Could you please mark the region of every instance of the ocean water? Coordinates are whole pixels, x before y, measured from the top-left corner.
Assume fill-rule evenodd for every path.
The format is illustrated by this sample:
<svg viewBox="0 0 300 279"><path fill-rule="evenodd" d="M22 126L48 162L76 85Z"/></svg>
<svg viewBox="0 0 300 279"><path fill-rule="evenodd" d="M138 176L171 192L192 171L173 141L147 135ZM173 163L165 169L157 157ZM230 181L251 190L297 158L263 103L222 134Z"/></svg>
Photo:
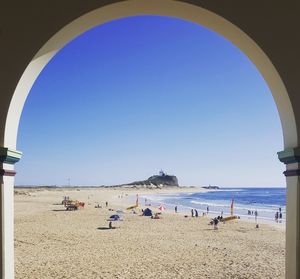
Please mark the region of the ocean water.
<svg viewBox="0 0 300 279"><path fill-rule="evenodd" d="M254 220L254 213L256 209L258 213L258 219L271 220L275 220L275 215L280 207L282 214L282 222L285 223L286 213L286 188L225 188L202 193L183 193L169 194L149 195L145 195L141 198L147 199L147 203L151 203L151 205L158 206L163 203L167 208L173 210L176 205L179 212L190 212L191 209L197 209L200 215L207 212L207 207L209 207L209 215L220 215L222 211L224 216L229 215L231 206L232 199L234 199L234 214L238 215L243 219L249 219Z"/></svg>

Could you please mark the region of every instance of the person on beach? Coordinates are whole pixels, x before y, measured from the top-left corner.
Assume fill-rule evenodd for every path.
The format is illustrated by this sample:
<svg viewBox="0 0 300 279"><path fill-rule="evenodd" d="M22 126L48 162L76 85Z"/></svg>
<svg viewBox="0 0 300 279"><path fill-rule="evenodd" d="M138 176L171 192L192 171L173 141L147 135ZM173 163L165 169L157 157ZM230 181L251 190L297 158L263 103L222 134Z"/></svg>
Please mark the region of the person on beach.
<svg viewBox="0 0 300 279"><path fill-rule="evenodd" d="M282 211L280 206L279 208L279 218L281 221L282 217Z"/></svg>
<svg viewBox="0 0 300 279"><path fill-rule="evenodd" d="M219 220L216 218L214 218L213 221L214 226L214 230L217 230L218 228L218 224Z"/></svg>
<svg viewBox="0 0 300 279"><path fill-rule="evenodd" d="M257 220L258 216L258 212L256 209L254 213L255 217L256 226L257 230L259 228L258 219Z"/></svg>
<svg viewBox="0 0 300 279"><path fill-rule="evenodd" d="M207 206L207 215L209 212L209 206Z"/></svg>
<svg viewBox="0 0 300 279"><path fill-rule="evenodd" d="M277 223L278 219L278 215L279 217L278 210L275 214L275 220Z"/></svg>
<svg viewBox="0 0 300 279"><path fill-rule="evenodd" d="M177 209L178 209L176 205L175 207L175 213L177 213Z"/></svg>
<svg viewBox="0 0 300 279"><path fill-rule="evenodd" d="M194 217L194 209L191 209L191 217Z"/></svg>
<svg viewBox="0 0 300 279"><path fill-rule="evenodd" d="M108 207L108 202L106 200L106 207Z"/></svg>
<svg viewBox="0 0 300 279"><path fill-rule="evenodd" d="M194 212L195 210L195 217L198 217L198 212L195 208Z"/></svg>

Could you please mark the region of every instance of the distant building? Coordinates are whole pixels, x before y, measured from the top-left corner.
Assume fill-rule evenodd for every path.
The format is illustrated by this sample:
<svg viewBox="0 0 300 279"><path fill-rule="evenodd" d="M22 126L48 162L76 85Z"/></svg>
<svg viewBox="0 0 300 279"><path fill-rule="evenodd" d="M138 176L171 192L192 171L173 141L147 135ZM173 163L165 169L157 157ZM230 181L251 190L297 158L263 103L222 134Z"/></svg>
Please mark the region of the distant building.
<svg viewBox="0 0 300 279"><path fill-rule="evenodd" d="M160 176L166 176L167 174L162 170L160 170L159 175Z"/></svg>

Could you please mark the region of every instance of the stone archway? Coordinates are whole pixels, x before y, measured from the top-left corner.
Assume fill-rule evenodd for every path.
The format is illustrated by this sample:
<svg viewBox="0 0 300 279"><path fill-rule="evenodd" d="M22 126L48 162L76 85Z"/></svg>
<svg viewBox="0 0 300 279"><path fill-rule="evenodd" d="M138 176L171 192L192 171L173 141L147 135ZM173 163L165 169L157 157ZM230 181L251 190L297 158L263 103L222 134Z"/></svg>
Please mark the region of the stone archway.
<svg viewBox="0 0 300 279"><path fill-rule="evenodd" d="M159 0L150 1L146 0L131 0L127 1L116 1L116 3L104 6L105 3L98 5L102 7L88 11L76 5L77 13L77 19L64 21L54 34L49 31L46 37L48 41L42 45L40 41L32 42L32 50L39 49L33 58L29 56L20 62L23 73L21 78L9 79L15 89L4 95L3 99L7 105L0 108L1 112L0 117L0 132L1 194L2 238L2 278L13 278L13 207L14 163L20 159L21 153L15 150L19 120L27 96L34 82L43 68L56 53L67 43L80 34L91 28L109 21L124 17L147 14L176 17L202 25L222 35L243 51L257 67L269 86L278 108L283 130L284 142L286 151L279 153L279 159L288 165L287 176L288 191L287 196L287 238L286 277L291 279L300 277L297 265L299 258L299 203L300 199L298 162L300 161L300 154L298 147L298 134L295 115L293 109L297 105L291 103L290 98L284 83L269 57L267 51L259 47L254 38L250 38L243 30L229 20L207 9L180 1L167 0L163 1ZM10 83L7 88L12 88ZM68 13L66 9L66 18ZM24 58L26 53L24 49Z"/></svg>

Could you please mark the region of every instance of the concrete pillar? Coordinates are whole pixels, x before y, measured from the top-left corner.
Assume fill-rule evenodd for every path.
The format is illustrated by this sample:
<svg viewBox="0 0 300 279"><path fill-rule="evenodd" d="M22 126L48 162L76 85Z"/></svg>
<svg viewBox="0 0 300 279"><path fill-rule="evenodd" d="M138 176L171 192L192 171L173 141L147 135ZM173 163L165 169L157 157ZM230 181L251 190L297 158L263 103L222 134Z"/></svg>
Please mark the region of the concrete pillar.
<svg viewBox="0 0 300 279"><path fill-rule="evenodd" d="M278 152L278 157L280 161L286 164L286 170L284 173L286 177L287 185L287 193L286 200L287 204L286 211L286 279L300 279L300 236L300 162L300 148L289 148L281 152Z"/></svg>
<svg viewBox="0 0 300 279"><path fill-rule="evenodd" d="M15 177L14 165L21 157L21 152L16 151L6 148L0 147L0 212L1 220L0 224L1 228L0 232L1 238L1 252L0 256L1 262L0 270L2 279L10 279L14 278L14 175Z"/></svg>

